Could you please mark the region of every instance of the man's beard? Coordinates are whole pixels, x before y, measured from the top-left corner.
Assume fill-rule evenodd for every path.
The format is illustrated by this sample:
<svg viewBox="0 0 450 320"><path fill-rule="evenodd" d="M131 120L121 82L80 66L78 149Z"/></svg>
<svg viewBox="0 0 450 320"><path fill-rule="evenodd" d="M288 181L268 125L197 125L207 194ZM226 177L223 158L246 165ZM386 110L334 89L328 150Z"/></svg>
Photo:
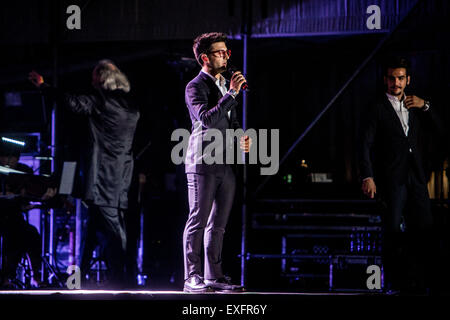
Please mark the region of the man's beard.
<svg viewBox="0 0 450 320"><path fill-rule="evenodd" d="M396 96L402 96L404 91L402 88L400 88L394 87L396 88L391 88L390 90L390 94ZM398 94L397 92L398 89Z"/></svg>
<svg viewBox="0 0 450 320"><path fill-rule="evenodd" d="M227 67L223 65L217 66L211 65L213 64L209 64L209 66L213 71L215 74L219 74L225 72L227 69Z"/></svg>
<svg viewBox="0 0 450 320"><path fill-rule="evenodd" d="M220 73L221 73L227 70L227 67L222 65L223 66L221 66L216 70Z"/></svg>

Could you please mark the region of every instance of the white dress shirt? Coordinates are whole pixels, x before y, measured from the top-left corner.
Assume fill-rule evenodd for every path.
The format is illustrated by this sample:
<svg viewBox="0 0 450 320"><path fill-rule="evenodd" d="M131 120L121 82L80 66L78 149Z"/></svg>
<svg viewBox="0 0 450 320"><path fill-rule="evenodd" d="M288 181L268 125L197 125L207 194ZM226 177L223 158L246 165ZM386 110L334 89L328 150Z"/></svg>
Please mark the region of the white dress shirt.
<svg viewBox="0 0 450 320"><path fill-rule="evenodd" d="M227 95L228 90L226 87L226 79L220 74L219 73L219 78L217 78L206 72L202 69L201 71L207 75L214 81L216 85L219 89L223 97L226 93ZM231 111L228 111L228 118L232 117L231 116Z"/></svg>
<svg viewBox="0 0 450 320"><path fill-rule="evenodd" d="M395 96L386 93L388 99L393 107L399 118L402 125L405 136L408 136L409 127L408 123L409 119L409 110L406 106L404 101L406 97L405 93L402 98L400 100ZM409 152L412 152L412 149L410 147Z"/></svg>
<svg viewBox="0 0 450 320"><path fill-rule="evenodd" d="M408 123L409 119L409 111L406 106L404 102L406 96L404 94L403 96L400 100L395 96L391 95L388 93L385 94L393 107L396 113L399 118L403 128L403 130L406 136L408 136L409 127Z"/></svg>

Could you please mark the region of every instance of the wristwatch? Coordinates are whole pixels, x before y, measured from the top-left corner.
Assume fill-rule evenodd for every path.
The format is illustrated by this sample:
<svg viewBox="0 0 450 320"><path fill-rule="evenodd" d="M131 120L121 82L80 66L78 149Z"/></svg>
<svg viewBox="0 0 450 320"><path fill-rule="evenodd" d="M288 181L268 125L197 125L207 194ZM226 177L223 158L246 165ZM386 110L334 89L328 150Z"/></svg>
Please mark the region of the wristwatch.
<svg viewBox="0 0 450 320"><path fill-rule="evenodd" d="M233 89L229 89L228 94L230 94L233 98L237 98L236 97L238 93L237 91Z"/></svg>

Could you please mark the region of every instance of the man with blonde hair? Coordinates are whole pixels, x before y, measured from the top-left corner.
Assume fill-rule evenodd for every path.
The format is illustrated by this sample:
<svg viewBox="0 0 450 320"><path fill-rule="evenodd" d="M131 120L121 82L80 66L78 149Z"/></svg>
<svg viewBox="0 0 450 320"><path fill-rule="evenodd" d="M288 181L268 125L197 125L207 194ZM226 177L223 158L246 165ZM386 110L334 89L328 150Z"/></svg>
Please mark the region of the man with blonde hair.
<svg viewBox="0 0 450 320"><path fill-rule="evenodd" d="M89 139L86 152L89 158L86 172L84 174L85 179L83 200L89 205L87 230L85 238L81 264L81 269L84 279L88 272L93 250L98 242L101 249L101 255L107 265L109 278L111 286L118 287L123 286L125 278L126 234L124 222L124 214L128 206L128 192L132 177L133 167L132 144L139 115L138 109L131 103L129 98L130 84L125 74L110 60L101 60L95 67L92 74L93 91L86 94L76 95L62 92L44 83L43 77L34 71L30 73L29 77L33 84L40 88L43 94L54 98L74 112L85 116L88 122L89 132Z"/></svg>

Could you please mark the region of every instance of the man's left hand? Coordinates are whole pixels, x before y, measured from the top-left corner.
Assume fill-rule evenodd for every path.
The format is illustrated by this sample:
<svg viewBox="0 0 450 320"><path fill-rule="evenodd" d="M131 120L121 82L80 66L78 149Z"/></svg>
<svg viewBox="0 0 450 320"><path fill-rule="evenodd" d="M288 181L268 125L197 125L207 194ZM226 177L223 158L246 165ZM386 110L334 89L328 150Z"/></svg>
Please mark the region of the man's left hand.
<svg viewBox="0 0 450 320"><path fill-rule="evenodd" d="M419 108L419 109L424 107L425 101L422 99L416 96L412 95L413 96L406 96L405 103L405 105L408 109L413 108Z"/></svg>
<svg viewBox="0 0 450 320"><path fill-rule="evenodd" d="M248 136L244 136L240 138L240 149L244 151L246 153L248 153L250 149L252 143L252 139Z"/></svg>

